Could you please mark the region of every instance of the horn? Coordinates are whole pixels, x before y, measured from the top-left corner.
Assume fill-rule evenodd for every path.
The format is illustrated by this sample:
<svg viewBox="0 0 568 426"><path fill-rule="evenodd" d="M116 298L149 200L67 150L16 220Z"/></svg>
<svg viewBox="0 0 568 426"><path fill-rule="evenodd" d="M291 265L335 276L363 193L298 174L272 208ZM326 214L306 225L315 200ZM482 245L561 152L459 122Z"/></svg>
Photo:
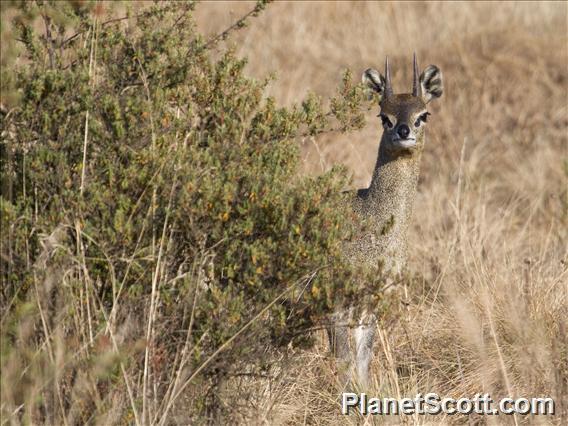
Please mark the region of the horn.
<svg viewBox="0 0 568 426"><path fill-rule="evenodd" d="M417 62L416 54L414 51L413 64L413 96L420 97L422 97L422 89L419 80L419 70Z"/></svg>
<svg viewBox="0 0 568 426"><path fill-rule="evenodd" d="M385 65L385 98L387 98L393 95L393 91L392 86L390 74L390 68L388 59L388 55L386 58Z"/></svg>

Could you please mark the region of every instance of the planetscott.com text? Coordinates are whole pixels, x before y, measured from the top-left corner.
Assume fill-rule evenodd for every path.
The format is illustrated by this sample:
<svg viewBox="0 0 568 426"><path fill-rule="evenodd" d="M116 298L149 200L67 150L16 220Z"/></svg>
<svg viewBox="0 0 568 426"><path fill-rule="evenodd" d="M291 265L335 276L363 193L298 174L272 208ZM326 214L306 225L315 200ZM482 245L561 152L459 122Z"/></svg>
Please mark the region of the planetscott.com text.
<svg viewBox="0 0 568 426"><path fill-rule="evenodd" d="M342 393L341 410L342 414L350 414L354 409L364 415L397 415L432 414L430 415L445 414L449 415L456 414L467 414L494 415L503 414L510 415L515 414L526 415L530 414L537 415L553 415L555 407L553 399L548 397L532 398L510 398L506 397L496 401L491 398L489 394L475 394L472 399L464 397L457 399L447 397L442 398L436 393L418 394L413 398L382 398L370 397L364 393Z"/></svg>

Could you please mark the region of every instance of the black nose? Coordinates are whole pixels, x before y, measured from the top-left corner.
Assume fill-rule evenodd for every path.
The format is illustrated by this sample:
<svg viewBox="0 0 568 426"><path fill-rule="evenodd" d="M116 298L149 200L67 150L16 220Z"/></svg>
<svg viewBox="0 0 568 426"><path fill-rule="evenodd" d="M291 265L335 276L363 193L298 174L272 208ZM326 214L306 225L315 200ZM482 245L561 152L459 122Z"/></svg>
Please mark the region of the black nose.
<svg viewBox="0 0 568 426"><path fill-rule="evenodd" d="M407 124L402 124L398 126L397 134L403 139L409 138L410 130Z"/></svg>

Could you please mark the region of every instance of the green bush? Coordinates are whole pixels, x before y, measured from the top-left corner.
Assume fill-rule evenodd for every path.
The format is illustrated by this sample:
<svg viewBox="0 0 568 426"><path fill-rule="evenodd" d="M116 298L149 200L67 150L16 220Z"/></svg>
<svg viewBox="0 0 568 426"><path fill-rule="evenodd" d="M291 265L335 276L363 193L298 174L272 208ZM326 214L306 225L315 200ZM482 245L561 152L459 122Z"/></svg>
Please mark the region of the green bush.
<svg viewBox="0 0 568 426"><path fill-rule="evenodd" d="M341 245L354 231L343 189L346 175L338 168L315 178L298 176L298 136L313 137L332 128L332 119L342 131L362 127L362 92L347 72L329 113L322 108L323 101L312 93L303 104L283 109L263 94L269 80L257 81L244 75L246 60L237 58L231 50L211 53L223 35L208 42L196 33L192 19L193 3L154 4L123 20L104 21L99 4L37 2L17 5L12 29L21 46L19 61L3 62L2 76L10 76L2 86L2 359L3 379L12 368L23 370L21 379L3 380L3 412L29 422L57 423L67 417L83 422L116 409L120 418L142 422L166 420L178 396L194 387L202 397L193 399L194 414L201 417L212 407L218 387L228 378L244 371L253 374L269 369L277 348L310 346L310 330L323 324L335 304L358 298L362 272L342 262ZM265 8L262 1L235 29ZM83 381L94 384L95 393L82 391Z"/></svg>

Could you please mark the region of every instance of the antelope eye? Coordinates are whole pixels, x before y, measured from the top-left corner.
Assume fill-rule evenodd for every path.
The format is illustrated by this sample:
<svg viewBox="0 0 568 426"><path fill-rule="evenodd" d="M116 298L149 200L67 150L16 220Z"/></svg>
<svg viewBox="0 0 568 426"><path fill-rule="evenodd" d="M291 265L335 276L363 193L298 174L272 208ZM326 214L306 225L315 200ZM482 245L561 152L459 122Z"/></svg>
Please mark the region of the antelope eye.
<svg viewBox="0 0 568 426"><path fill-rule="evenodd" d="M427 121L427 119L430 114L429 112L425 112L418 117L414 124L415 127L419 127L421 123L422 122L426 123Z"/></svg>
<svg viewBox="0 0 568 426"><path fill-rule="evenodd" d="M381 118L383 127L386 128L391 129L393 128L393 124L387 116L383 114L380 114L379 117Z"/></svg>

